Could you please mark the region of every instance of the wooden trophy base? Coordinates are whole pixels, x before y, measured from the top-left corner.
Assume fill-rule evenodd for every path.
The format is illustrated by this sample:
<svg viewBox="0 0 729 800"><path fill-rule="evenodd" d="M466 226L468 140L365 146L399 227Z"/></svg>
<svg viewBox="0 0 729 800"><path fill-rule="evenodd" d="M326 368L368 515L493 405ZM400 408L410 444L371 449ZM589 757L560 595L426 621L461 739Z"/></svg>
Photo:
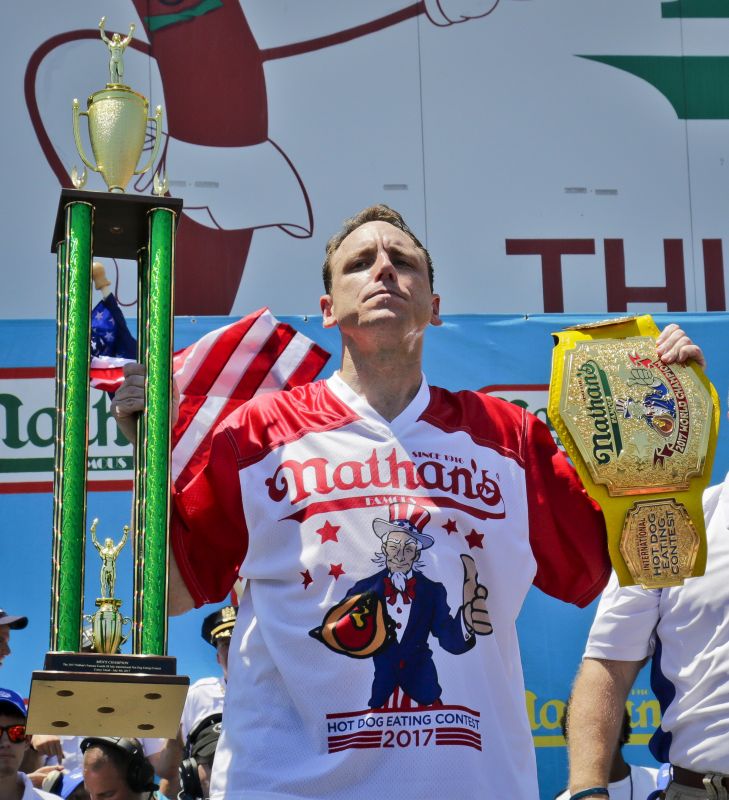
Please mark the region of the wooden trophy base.
<svg viewBox="0 0 729 800"><path fill-rule="evenodd" d="M29 733L81 736L107 736L176 738L189 682L189 677L176 675L176 659L169 656L52 652L46 654L45 670L33 671L27 725Z"/></svg>

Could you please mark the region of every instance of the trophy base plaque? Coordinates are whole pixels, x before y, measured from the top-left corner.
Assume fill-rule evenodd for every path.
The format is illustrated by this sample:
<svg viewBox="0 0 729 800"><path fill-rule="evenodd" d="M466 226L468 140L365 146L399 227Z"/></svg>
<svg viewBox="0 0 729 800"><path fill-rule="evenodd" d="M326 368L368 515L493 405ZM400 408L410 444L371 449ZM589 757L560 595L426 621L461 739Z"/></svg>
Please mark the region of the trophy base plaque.
<svg viewBox="0 0 729 800"><path fill-rule="evenodd" d="M176 675L176 659L169 656L51 652L46 655L44 670L34 671L32 675L27 731L37 734L51 734L81 736L102 735L107 736L176 738L189 682L189 677Z"/></svg>

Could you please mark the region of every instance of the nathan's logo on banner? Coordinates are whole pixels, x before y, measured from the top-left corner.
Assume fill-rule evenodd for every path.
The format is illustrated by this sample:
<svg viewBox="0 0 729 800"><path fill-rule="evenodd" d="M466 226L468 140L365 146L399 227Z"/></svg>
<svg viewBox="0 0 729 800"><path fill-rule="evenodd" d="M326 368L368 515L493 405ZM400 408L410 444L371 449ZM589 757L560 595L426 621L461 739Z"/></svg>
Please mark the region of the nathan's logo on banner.
<svg viewBox="0 0 729 800"><path fill-rule="evenodd" d="M56 422L54 391L54 368L18 368L0 369L0 493L52 491ZM131 449L125 438L119 433L110 412L110 402L106 394L92 389L90 394L88 471L90 490L117 490L130 488L133 468Z"/></svg>
<svg viewBox="0 0 729 800"><path fill-rule="evenodd" d="M611 459L619 455L623 451L622 439L615 404L607 374L594 360L588 360L577 368L576 376L580 383L586 416L591 420L594 431L592 435L592 450L595 460L601 464L609 463Z"/></svg>
<svg viewBox="0 0 729 800"><path fill-rule="evenodd" d="M527 688L525 695L527 712L535 746L539 748L548 748L566 746L562 731L562 724L566 706L565 700L557 697L545 697ZM648 689L634 687L626 704L626 710L629 716L631 725L631 734L628 744L635 745L644 745L648 743L655 730L661 723L660 705Z"/></svg>

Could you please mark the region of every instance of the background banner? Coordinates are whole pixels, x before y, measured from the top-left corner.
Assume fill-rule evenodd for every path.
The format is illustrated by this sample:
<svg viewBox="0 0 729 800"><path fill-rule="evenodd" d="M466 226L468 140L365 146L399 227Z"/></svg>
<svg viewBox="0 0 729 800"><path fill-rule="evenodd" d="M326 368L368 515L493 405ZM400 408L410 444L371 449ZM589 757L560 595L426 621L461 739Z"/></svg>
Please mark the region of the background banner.
<svg viewBox="0 0 729 800"><path fill-rule="evenodd" d="M102 88L108 79L108 52L96 26L104 13L108 33L137 28L125 55L125 81L165 109L160 163L185 207L177 241L177 314L242 314L266 304L278 315L319 313L318 288L309 269L322 261L324 243L343 218L372 203L385 202L401 211L430 251L449 289L446 313L672 311L726 311L729 107L729 11L725 3L702 0L419 0L296 0L72 0L29 0L0 7L4 39L0 54L4 123L0 132L4 182L18 191L0 219L4 256L14 275L0 296L0 318L52 317L54 310L53 260L48 252L60 185L69 186L72 167L81 167L72 136L71 104ZM122 262L107 267L121 304L135 303L136 273ZM150 193L153 174L146 173L129 190ZM104 188L99 175L90 174L88 189Z"/></svg>
<svg viewBox="0 0 729 800"><path fill-rule="evenodd" d="M55 323L50 320L0 320L0 506L3 576L0 603L12 613L30 616L28 629L12 632L12 653L0 672L0 683L26 695L32 669L40 667L47 647L50 600L52 439L54 422L53 377ZM597 315L475 315L444 317L444 326L428 331L425 349L425 370L430 382L451 389L479 389L520 404L545 420L552 345L551 333L565 326L598 319ZM595 608L571 608L532 588L518 623L525 674L527 707L537 750L542 800L549 800L566 784L565 757L559 722ZM131 448L120 443L105 394L93 392L89 465L92 490L88 498L88 519L99 516L98 536L118 539L131 514L130 480ZM709 361L708 374L718 389L724 411L729 381L729 314L657 314L659 327L676 320L703 348ZM179 672L194 679L217 672L213 651L199 636L201 620L211 609L207 607L171 621L169 651L178 658ZM658 704L652 695L644 671L630 694L630 706L634 730L633 743L626 750L629 762L653 763L645 744L659 720ZM323 376L337 368L339 359L338 333L321 327L320 317L280 317L333 354ZM210 331L233 320L225 317L177 318L174 347L182 348ZM119 559L118 594L131 609L131 548L125 548ZM97 556L89 539L86 578L86 611L98 593ZM724 425L720 433L713 482L721 481L729 468L729 439Z"/></svg>

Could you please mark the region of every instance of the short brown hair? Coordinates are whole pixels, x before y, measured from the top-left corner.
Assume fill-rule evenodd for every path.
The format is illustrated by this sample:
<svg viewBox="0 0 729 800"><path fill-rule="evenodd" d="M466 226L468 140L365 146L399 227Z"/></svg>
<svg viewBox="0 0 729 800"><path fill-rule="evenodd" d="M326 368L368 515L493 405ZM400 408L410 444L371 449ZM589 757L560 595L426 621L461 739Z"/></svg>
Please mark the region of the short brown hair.
<svg viewBox="0 0 729 800"><path fill-rule="evenodd" d="M328 240L325 250L326 255L322 270L322 277L326 294L331 293L332 280L331 275L331 258L347 236L363 224L375 221L381 221L386 222L401 230L408 235L416 246L423 254L426 260L431 291L434 285L434 271L430 254L408 226L399 212L384 204L377 204L364 209L352 217L345 220L341 229Z"/></svg>

